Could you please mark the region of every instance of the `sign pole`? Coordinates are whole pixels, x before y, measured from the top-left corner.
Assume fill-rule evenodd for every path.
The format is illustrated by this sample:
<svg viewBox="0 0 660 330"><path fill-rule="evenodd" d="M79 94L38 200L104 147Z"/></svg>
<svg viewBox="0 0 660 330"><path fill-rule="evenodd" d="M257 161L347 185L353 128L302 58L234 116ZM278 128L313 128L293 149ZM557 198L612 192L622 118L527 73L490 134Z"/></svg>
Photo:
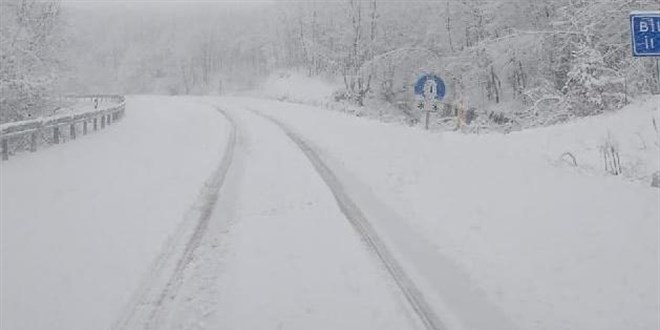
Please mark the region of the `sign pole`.
<svg viewBox="0 0 660 330"><path fill-rule="evenodd" d="M656 82L657 94L660 95L660 57L656 57L656 79L657 77Z"/></svg>
<svg viewBox="0 0 660 330"><path fill-rule="evenodd" d="M445 97L446 87L444 82L440 77L433 74L424 74L414 83L414 92L416 105L414 106L424 113L425 121L424 126L427 131L429 129L430 115L431 111L437 111L439 107L437 103Z"/></svg>
<svg viewBox="0 0 660 330"><path fill-rule="evenodd" d="M660 94L660 62L657 57L660 57L660 11L632 11L630 16L632 47L632 54L634 57L651 56L656 57L656 93ZM646 73L652 75L652 72Z"/></svg>

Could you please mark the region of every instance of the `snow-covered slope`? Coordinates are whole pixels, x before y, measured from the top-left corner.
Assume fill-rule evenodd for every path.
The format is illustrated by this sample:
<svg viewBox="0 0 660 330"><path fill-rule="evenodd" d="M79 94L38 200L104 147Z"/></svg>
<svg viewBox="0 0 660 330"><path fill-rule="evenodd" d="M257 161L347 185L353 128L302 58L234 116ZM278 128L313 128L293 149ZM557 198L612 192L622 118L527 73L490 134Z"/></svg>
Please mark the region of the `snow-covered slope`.
<svg viewBox="0 0 660 330"><path fill-rule="evenodd" d="M606 170L603 152L603 148L609 144L614 147L620 157L621 169L620 175L626 179L649 184L652 174L660 168L660 98L647 95L620 110L591 117L580 118L564 124L543 128L532 129L513 133L511 137L499 138L516 143L522 149L529 148L533 149L525 152L540 153L548 160L566 165L576 163L579 170L599 174L607 174L610 170ZM260 91L256 91L251 95L287 102L326 107L348 113L379 119L383 121L405 123L406 116L386 102L368 99L366 108L332 100L333 92L344 87L337 84L332 84L318 78L311 78L297 72L282 72L273 75L265 81Z"/></svg>
<svg viewBox="0 0 660 330"><path fill-rule="evenodd" d="M550 162L557 161L565 153L569 153L574 156L579 170L600 175L609 175L605 168L604 157L602 148L609 143L616 149L619 155L621 166L621 176L626 179L639 182L644 185L650 184L652 174L660 169L660 96L650 96L632 103L617 112L609 112L601 115L579 119L565 124L513 133L505 139L515 143L520 148L531 154L542 154ZM567 164L573 164L573 160L568 156L564 156L562 163Z"/></svg>
<svg viewBox="0 0 660 330"><path fill-rule="evenodd" d="M225 123L214 109L173 98L136 97L128 99L126 117L106 129L65 144L30 153L21 154L1 164L0 204L1 246L1 328L14 330L31 329L108 329L136 289L169 235L173 232L195 200L199 190L219 161L226 136Z"/></svg>
<svg viewBox="0 0 660 330"><path fill-rule="evenodd" d="M445 317L454 317L466 328L474 328L481 316L479 310L499 309L522 329L657 329L660 324L658 317L658 256L660 206L658 189L606 175L598 175L557 164L558 153L572 147L579 164L598 164L597 150L593 157L590 136L596 141L607 128L620 134L620 141L631 139L625 132L648 131L643 125L653 113L653 101L617 114L562 126L507 135L491 134L478 136L453 133L434 133L352 117L318 108L265 101L235 99L230 101L234 106L256 109L280 119L311 142L342 177L358 204L364 207L376 227L407 265L408 271L426 287L425 293L443 309ZM645 160L645 154L629 150L621 142L621 157L624 165L631 154ZM648 161L646 168L653 170L654 164ZM635 110L644 114L636 120ZM466 302L487 301L481 305Z"/></svg>

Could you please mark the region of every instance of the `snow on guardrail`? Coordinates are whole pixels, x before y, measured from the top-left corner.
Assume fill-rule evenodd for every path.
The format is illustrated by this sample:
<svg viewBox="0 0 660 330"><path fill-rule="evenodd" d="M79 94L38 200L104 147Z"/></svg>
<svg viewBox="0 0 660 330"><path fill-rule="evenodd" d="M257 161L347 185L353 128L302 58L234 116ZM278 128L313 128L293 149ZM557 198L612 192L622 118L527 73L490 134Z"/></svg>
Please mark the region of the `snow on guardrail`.
<svg viewBox="0 0 660 330"><path fill-rule="evenodd" d="M88 132L88 124L92 124L93 131L102 129L123 117L125 110L125 97L120 95L80 95L78 96L65 96L68 98L82 100L89 99L95 107L89 111L62 114L22 121L0 124L0 132L2 160L9 160L9 155L27 149L35 153L39 144L59 144L63 139L62 128L68 126L68 139L75 139L80 129L85 136ZM99 108L99 102L105 103L111 102L110 106ZM29 135L29 142L25 141ZM80 122L82 126L78 127Z"/></svg>

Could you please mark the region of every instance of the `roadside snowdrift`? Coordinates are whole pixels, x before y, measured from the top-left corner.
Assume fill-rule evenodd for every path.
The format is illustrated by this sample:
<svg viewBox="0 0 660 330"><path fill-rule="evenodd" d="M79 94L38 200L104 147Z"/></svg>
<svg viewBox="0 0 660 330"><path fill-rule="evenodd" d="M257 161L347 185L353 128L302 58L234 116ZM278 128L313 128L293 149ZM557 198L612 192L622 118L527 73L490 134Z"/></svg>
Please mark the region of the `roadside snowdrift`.
<svg viewBox="0 0 660 330"><path fill-rule="evenodd" d="M260 90L252 93L252 96L262 97L287 102L321 106L326 104L331 101L333 93L341 87L339 84L333 83L316 78L311 78L301 73L293 72L279 72L272 75L265 81Z"/></svg>
<svg viewBox="0 0 660 330"><path fill-rule="evenodd" d="M518 147L523 149L528 148L525 152L532 154L540 152L551 162L557 161L566 153L573 155L578 169L600 175L608 175L609 171L605 169L604 149L608 144L617 152L621 166L621 176L626 179L637 181L645 185L650 184L652 174L660 169L660 96L655 96L634 102L620 110L596 116L583 118L564 124L512 133L507 139L516 143ZM563 156L561 163L574 165L573 160L568 156Z"/></svg>

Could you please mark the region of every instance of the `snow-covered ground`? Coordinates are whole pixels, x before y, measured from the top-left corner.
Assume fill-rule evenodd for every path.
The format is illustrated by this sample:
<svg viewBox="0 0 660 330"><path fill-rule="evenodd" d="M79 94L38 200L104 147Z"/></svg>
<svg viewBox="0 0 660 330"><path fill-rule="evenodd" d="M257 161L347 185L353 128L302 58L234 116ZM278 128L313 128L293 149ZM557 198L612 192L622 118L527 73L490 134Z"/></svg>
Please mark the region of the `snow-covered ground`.
<svg viewBox="0 0 660 330"><path fill-rule="evenodd" d="M336 192L283 129L256 113L270 115L303 139L334 174L342 190L360 210L437 315L450 330L473 329L658 329L660 190L648 186L647 176L658 169L657 136L650 118L657 115L659 99L649 99L616 113L564 125L509 134L466 135L452 132L433 132L360 118L316 107L252 98L208 98L130 97L126 117L107 129L69 143L15 157L3 163L0 188L2 329L97 329L116 325L149 329L207 328L284 329L337 328L348 329L419 328L420 324L401 293L401 283L393 279L346 219L346 206L337 206ZM205 193L229 152L233 156L208 223L196 225L199 197L216 197ZM599 143L608 133L619 146L624 176L611 176L600 169ZM566 151L577 157L578 168L557 159ZM218 105L231 120L222 116L211 105ZM183 251L163 254L162 247ZM149 267L162 258L164 267ZM232 126L237 134L237 144L232 142Z"/></svg>
<svg viewBox="0 0 660 330"><path fill-rule="evenodd" d="M445 316L468 328L478 328L480 307L489 319L501 312L523 329L658 329L658 307L659 190L648 186L648 182L632 183L615 177L578 170L557 163L558 152L578 144L582 149L568 149L575 153L579 164L598 164L598 154L590 157L586 152L593 149L587 136L599 137L605 130L598 120L603 119L612 132L637 132L653 116L656 99L617 114L569 125L507 135L492 134L479 136L450 133L433 133L353 117L312 107L244 99L226 100L236 107L252 108L279 118L318 147L326 160L341 172L358 204L365 207L375 225L426 290L430 300L442 305ZM566 144L552 140L560 131ZM622 163L631 151L622 147ZM653 161L644 166L653 171ZM621 135L621 141L635 138Z"/></svg>
<svg viewBox="0 0 660 330"><path fill-rule="evenodd" d="M226 124L214 109L173 98L129 97L125 118L106 129L65 144L55 146L33 153L23 153L1 164L0 204L1 246L1 328L14 330L31 329L108 329L137 287L166 240L193 203L199 190L220 159L226 136Z"/></svg>
<svg viewBox="0 0 660 330"><path fill-rule="evenodd" d="M540 153L550 162L557 162L564 153L570 153L576 158L578 170L599 175L608 175L605 167L602 149L608 142L615 147L619 154L621 166L621 178L645 185L649 185L651 181L651 175L660 169L660 96L649 96L636 101L620 110L592 117L581 118L561 125L523 131L514 133L504 139L515 144L527 153L535 154ZM572 164L572 159L563 156L562 164Z"/></svg>

